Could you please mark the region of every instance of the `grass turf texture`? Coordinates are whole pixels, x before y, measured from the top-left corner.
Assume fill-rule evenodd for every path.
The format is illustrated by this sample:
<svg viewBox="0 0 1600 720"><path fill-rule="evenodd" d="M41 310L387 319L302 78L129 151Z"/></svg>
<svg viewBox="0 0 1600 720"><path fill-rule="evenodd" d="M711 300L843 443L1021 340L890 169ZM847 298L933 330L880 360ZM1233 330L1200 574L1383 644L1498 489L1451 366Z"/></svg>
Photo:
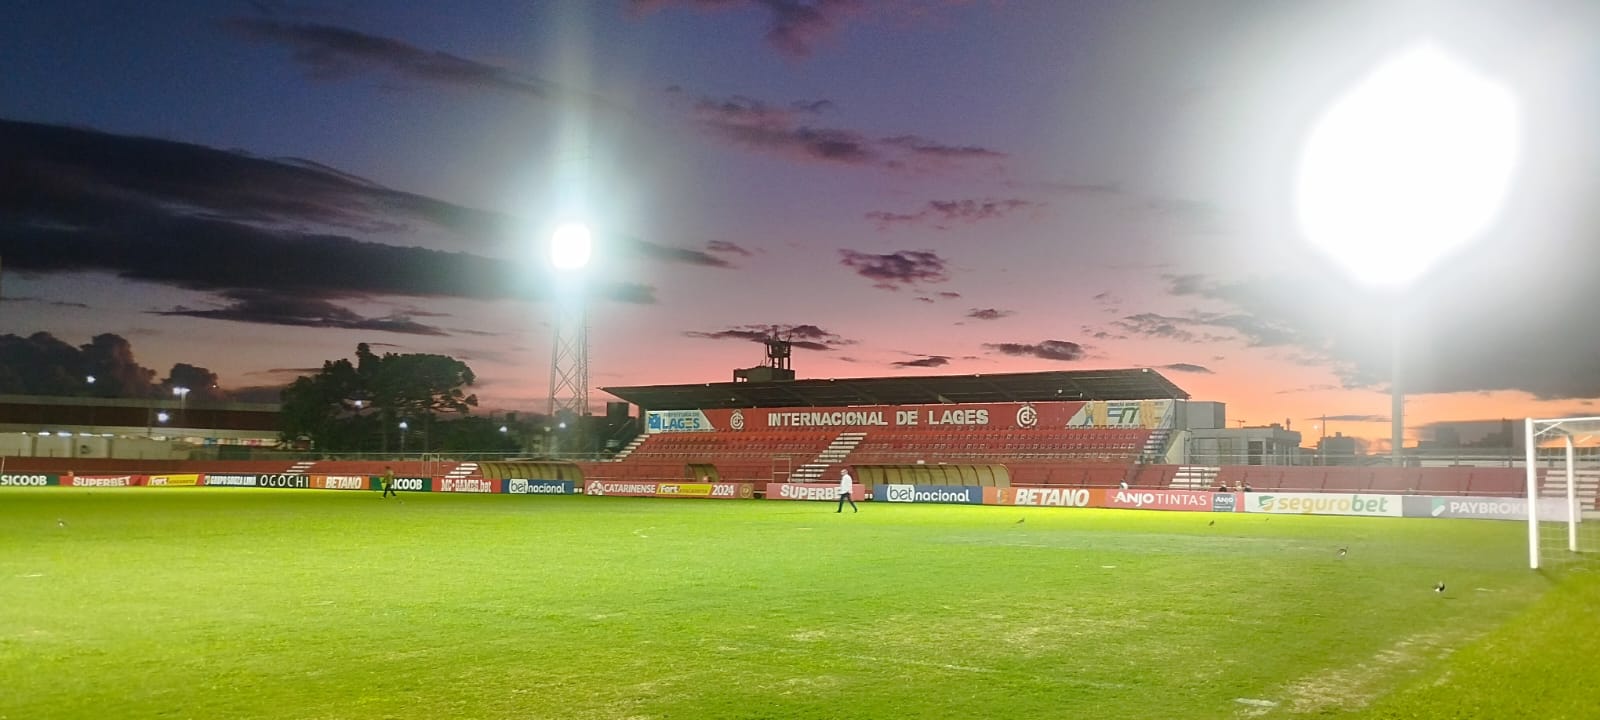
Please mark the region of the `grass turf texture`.
<svg viewBox="0 0 1600 720"><path fill-rule="evenodd" d="M1598 650L1593 612L1600 588L1588 572L1557 581L1525 569L1524 528L1519 523L868 504L856 516L821 503L406 494L401 502L371 493L221 489L0 489L0 718L477 718L1196 717L1512 717L1541 695L1551 719L1574 707ZM1441 578L1451 587L1443 597L1430 589Z"/></svg>

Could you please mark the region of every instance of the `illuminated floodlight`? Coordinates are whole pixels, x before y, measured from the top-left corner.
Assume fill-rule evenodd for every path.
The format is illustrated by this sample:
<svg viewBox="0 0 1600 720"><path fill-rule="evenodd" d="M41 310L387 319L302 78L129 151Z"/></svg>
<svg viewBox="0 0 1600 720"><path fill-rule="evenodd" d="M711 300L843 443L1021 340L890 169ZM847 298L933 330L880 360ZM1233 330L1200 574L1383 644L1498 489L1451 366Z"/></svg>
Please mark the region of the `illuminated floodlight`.
<svg viewBox="0 0 1600 720"><path fill-rule="evenodd" d="M163 410L156 415L156 419L161 423L167 423L170 417L168 413Z"/></svg>
<svg viewBox="0 0 1600 720"><path fill-rule="evenodd" d="M592 253L592 237L589 227L580 223L568 223L557 228L551 238L550 250L552 263L557 269L567 271L580 270L588 264Z"/></svg>
<svg viewBox="0 0 1600 720"><path fill-rule="evenodd" d="M1306 238L1367 284L1397 287L1411 282L1444 254L1482 233L1497 216L1509 188L1519 149L1519 119L1516 99L1508 89L1429 44L1392 56L1331 105L1309 134L1300 162L1294 197L1299 223Z"/></svg>

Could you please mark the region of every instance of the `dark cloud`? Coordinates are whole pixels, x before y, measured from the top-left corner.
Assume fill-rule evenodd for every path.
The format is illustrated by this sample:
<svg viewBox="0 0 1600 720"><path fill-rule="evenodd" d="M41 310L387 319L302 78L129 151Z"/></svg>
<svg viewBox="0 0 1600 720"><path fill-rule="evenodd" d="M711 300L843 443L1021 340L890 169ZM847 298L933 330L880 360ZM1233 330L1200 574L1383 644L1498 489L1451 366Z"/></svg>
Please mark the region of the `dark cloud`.
<svg viewBox="0 0 1600 720"><path fill-rule="evenodd" d="M693 113L707 131L713 135L745 147L801 160L848 164L871 164L879 162L880 156L865 136L855 131L813 127L802 123L802 118L813 115L831 105L825 101L780 107L750 98L736 96L723 99L703 97L693 103Z"/></svg>
<svg viewBox="0 0 1600 720"><path fill-rule="evenodd" d="M892 362L892 365L898 367L916 367L923 368L942 367L948 365L950 361L949 356L933 355L912 360Z"/></svg>
<svg viewBox="0 0 1600 720"><path fill-rule="evenodd" d="M708 10L719 10L739 8L757 8L766 12L770 18L765 38L770 45L784 55L794 58L808 57L817 43L838 31L845 21L867 9L867 0L628 0L629 7L635 11L644 12L670 6L677 6Z"/></svg>
<svg viewBox="0 0 1600 720"><path fill-rule="evenodd" d="M1177 372L1196 374L1216 374L1212 370L1204 366L1188 363L1173 363L1161 366L1161 369L1169 370Z"/></svg>
<svg viewBox="0 0 1600 720"><path fill-rule="evenodd" d="M958 299L963 296L959 292L949 291L942 291L936 294L938 298L945 299Z"/></svg>
<svg viewBox="0 0 1600 720"><path fill-rule="evenodd" d="M1102 291L1091 298L1098 304L1110 306L1121 305L1122 299L1110 291Z"/></svg>
<svg viewBox="0 0 1600 720"><path fill-rule="evenodd" d="M1168 339L1189 343L1211 343L1241 340L1252 347L1275 347L1293 344L1295 337L1292 330L1263 319L1246 314L1193 311L1179 317L1148 312L1126 316L1111 323L1114 327L1138 336Z"/></svg>
<svg viewBox="0 0 1600 720"><path fill-rule="evenodd" d="M920 138L913 142L906 140L911 136L874 140L856 130L818 126L812 123L816 117L834 106L829 100L797 101L783 106L743 96L732 96L727 98L699 97L692 99L691 112L702 128L711 135L742 147L803 161L862 166L935 169L966 159L1004 157L1002 153L982 148L945 146ZM668 95L688 97L680 87L668 87Z"/></svg>
<svg viewBox="0 0 1600 720"><path fill-rule="evenodd" d="M842 346L853 345L856 341L850 340L812 324L799 325L744 325L717 331L687 331L682 334L686 337L704 339L734 339L762 343L774 336L788 341L796 348L818 351L832 351Z"/></svg>
<svg viewBox="0 0 1600 720"><path fill-rule="evenodd" d="M1023 357L1033 357L1041 359L1057 361L1074 361L1082 359L1085 354L1085 348L1078 343L1059 340L1045 340L1035 344L1007 342L1003 343L986 343L983 347L1005 355Z"/></svg>
<svg viewBox="0 0 1600 720"><path fill-rule="evenodd" d="M1000 199L932 201L915 213L897 213L878 211L866 213L865 217L879 224L881 229L896 224L921 224L930 221L943 230L944 224L956 222L971 223L1000 218L1015 211L1039 207L1038 203L1021 199Z"/></svg>
<svg viewBox="0 0 1600 720"><path fill-rule="evenodd" d="M852 269L859 275L873 281L875 286L882 289L893 290L919 283L935 283L948 281L947 261L931 250L911 251L901 251L885 254L870 254L848 249L840 249L841 264Z"/></svg>
<svg viewBox="0 0 1600 720"><path fill-rule="evenodd" d="M628 238L626 242L630 245L628 250L640 257L652 260L719 268L733 268L731 263L706 251L662 245L635 238Z"/></svg>
<svg viewBox="0 0 1600 720"><path fill-rule="evenodd" d="M1317 418L1309 418L1309 420L1315 420L1333 422L1358 422L1387 423L1391 422L1390 416L1365 414L1339 414L1337 415L1329 415Z"/></svg>
<svg viewBox="0 0 1600 720"><path fill-rule="evenodd" d="M707 243L706 248L708 252L727 255L736 255L748 257L754 254L750 250L734 242L718 240L714 240Z"/></svg>
<svg viewBox="0 0 1600 720"><path fill-rule="evenodd" d="M1015 315L1014 311L989 308L980 309L974 308L967 313L966 317L971 319L984 320L996 320Z"/></svg>
<svg viewBox="0 0 1600 720"><path fill-rule="evenodd" d="M880 144L902 150L911 155L943 159L1001 159L1007 157L1006 153L978 146L952 146L915 135L900 135L880 139Z"/></svg>
<svg viewBox="0 0 1600 720"><path fill-rule="evenodd" d="M403 315L369 319L328 300L277 293L261 290L233 290L219 294L231 302L220 308L202 309L179 307L168 310L151 312L158 315L179 316L260 324L375 331L419 335L444 336L449 334L441 329L423 324Z"/></svg>
<svg viewBox="0 0 1600 720"><path fill-rule="evenodd" d="M290 49L293 59L305 68L312 78L322 80L342 78L364 71L383 71L402 78L448 86L507 93L516 96L544 99L571 98L595 99L548 80L494 65L467 59L440 51L421 48L396 39L369 34L338 26L255 17L230 19L223 23L226 27L251 40L279 45Z"/></svg>
<svg viewBox="0 0 1600 720"><path fill-rule="evenodd" d="M508 218L386 188L328 169L297 161L268 160L188 144L0 120L0 156L6 157L6 172L0 174L0 251L9 269L41 273L106 272L125 278L203 291L256 290L278 295L321 298L372 296L455 297L479 299L540 298L551 284L541 271L489 256L391 245L308 228L316 225L348 228L425 221L489 245L514 223ZM639 241L621 244L625 254L657 261L722 265L724 261L697 251L677 252L670 248ZM653 288L603 280L593 289L597 296L624 302L653 303Z"/></svg>
<svg viewBox="0 0 1600 720"><path fill-rule="evenodd" d="M89 309L88 305L84 303L78 302L55 300L34 297L22 296L17 297L0 297L0 302L20 304L35 304L56 307L61 307L81 309Z"/></svg>

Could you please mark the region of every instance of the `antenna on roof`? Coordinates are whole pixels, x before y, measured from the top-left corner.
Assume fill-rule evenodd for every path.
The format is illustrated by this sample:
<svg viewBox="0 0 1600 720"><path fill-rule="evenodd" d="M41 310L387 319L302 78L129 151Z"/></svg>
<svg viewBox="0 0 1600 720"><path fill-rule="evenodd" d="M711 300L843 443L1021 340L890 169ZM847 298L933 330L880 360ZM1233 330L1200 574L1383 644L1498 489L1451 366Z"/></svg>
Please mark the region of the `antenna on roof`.
<svg viewBox="0 0 1600 720"><path fill-rule="evenodd" d="M773 325L768 335L762 341L766 349L766 358L761 366L734 370L734 382L786 382L795 380L795 374L791 367L793 327L783 330L780 337L780 326Z"/></svg>

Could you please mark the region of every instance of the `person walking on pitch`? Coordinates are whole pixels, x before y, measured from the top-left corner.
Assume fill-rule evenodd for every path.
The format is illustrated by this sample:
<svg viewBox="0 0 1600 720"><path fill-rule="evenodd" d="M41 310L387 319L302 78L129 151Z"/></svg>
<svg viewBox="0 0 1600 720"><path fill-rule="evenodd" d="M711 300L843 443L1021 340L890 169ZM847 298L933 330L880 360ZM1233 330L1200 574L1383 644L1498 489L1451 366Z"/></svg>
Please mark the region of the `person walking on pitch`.
<svg viewBox="0 0 1600 720"><path fill-rule="evenodd" d="M841 470L838 508L835 513L842 512L845 502L849 502L854 512L859 512L858 508L854 502L853 497L853 480L847 469Z"/></svg>
<svg viewBox="0 0 1600 720"><path fill-rule="evenodd" d="M395 477L392 468L386 466L384 472L379 479L380 485L383 491L382 497L386 498L391 495L399 496L394 488L394 483Z"/></svg>

